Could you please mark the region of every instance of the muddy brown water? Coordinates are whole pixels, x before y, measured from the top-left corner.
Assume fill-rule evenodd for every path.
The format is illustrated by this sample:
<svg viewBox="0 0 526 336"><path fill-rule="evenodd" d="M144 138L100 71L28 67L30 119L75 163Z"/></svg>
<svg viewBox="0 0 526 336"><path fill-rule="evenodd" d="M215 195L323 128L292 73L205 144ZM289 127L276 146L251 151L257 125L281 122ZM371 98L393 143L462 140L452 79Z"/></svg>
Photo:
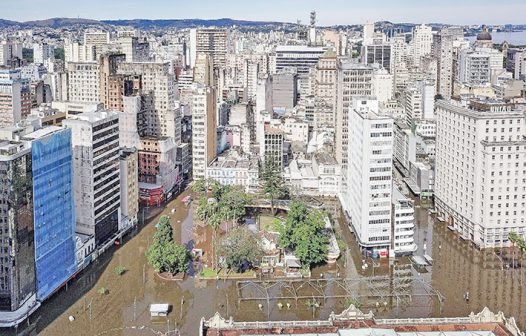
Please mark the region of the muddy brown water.
<svg viewBox="0 0 526 336"><path fill-rule="evenodd" d="M226 317L231 316L237 321L326 319L332 311L339 313L350 301L341 296L346 294L337 283L327 283L322 290L327 299L314 299L320 307L312 309L312 300L303 299L245 300L239 301L237 280L203 281L191 276L180 282L160 280L147 264L144 254L155 230L154 226L160 215L169 215L174 228L174 235L178 241L193 246L202 247L203 242L194 240L192 215L180 200L189 193L185 192L162 209L158 210L146 226L127 239L125 244L112 249L98 259L73 281L49 300L25 323L16 330L0 330L0 335L42 335L46 336L69 335L172 335L177 328L182 335L197 335L201 317L209 318L217 311ZM367 280L378 279L375 283L385 293L397 291L413 293L413 297L404 296L401 303L394 296L359 298L363 310L371 310L379 317L467 316L471 311L477 312L487 306L494 311L502 310L507 316L514 316L522 328L526 330L526 270L507 268L503 266L515 257L510 253L500 257L493 251L479 251L453 233L442 223L436 223L424 208L417 208L417 238L419 246L418 255L429 254L434 259L433 266L417 272L406 257L395 262L365 260L369 267L362 269L363 258L360 254L353 237L342 223L338 230L350 247L335 265L324 265L313 270L312 278L325 280L339 278L363 279L352 289L357 293L371 287ZM148 306L153 303L169 303L173 307L168 317L151 319ZM427 289L421 284L428 284L444 296L442 305L434 295L418 295ZM320 294L318 290L305 285L297 293L304 297ZM270 290L272 296L285 297L290 294L285 288ZM119 276L115 273L115 268L120 265L126 268L126 274ZM101 286L110 290L106 296L96 292ZM243 295L258 296L255 290L244 290ZM469 301L463 298L469 290ZM70 323L68 316L72 316L76 319Z"/></svg>

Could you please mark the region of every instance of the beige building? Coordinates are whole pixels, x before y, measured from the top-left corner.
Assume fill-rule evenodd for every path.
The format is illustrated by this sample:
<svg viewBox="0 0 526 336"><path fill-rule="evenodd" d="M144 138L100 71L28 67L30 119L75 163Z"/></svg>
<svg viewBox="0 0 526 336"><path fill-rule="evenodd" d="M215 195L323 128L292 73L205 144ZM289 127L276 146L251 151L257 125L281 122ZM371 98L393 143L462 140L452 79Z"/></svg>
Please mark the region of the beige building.
<svg viewBox="0 0 526 336"><path fill-rule="evenodd" d="M121 177L120 182L121 204L121 220L119 224L119 231L138 224L139 200L138 173L138 153L136 149L130 149L126 148L121 150L120 155L120 175Z"/></svg>
<svg viewBox="0 0 526 336"><path fill-rule="evenodd" d="M197 84L193 87L192 96L192 153L193 179L205 178L206 170L207 166L211 163L216 156L217 139L216 124L216 91L212 88Z"/></svg>

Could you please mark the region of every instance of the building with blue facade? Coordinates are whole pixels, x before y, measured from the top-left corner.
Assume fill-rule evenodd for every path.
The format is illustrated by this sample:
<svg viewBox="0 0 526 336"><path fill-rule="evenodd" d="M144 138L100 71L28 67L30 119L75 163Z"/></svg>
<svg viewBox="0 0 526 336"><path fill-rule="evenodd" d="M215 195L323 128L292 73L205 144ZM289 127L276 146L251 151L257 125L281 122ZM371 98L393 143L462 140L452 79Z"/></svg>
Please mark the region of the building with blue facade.
<svg viewBox="0 0 526 336"><path fill-rule="evenodd" d="M24 138L31 141L34 213L35 260L36 286L37 300L41 301L47 298L70 278L77 269L75 246L75 216L74 197L72 187L73 172L72 163L72 137L71 130L50 126L26 135Z"/></svg>

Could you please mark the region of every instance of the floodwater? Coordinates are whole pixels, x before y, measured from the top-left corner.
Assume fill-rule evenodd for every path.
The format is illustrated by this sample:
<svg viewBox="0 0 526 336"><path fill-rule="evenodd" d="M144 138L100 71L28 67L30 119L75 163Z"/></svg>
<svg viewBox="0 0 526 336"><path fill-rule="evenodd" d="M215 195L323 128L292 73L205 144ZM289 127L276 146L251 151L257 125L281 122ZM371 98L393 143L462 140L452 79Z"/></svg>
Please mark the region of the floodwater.
<svg viewBox="0 0 526 336"><path fill-rule="evenodd" d="M233 316L238 321L268 320L326 319L332 311L339 313L351 302L361 304L363 310L372 310L377 317L467 316L471 311L478 312L486 306L495 311L501 310L508 316L515 316L522 327L526 329L526 305L520 303L526 302L526 271L504 267L514 255L500 257L493 251L481 252L454 234L442 223L435 223L425 208L417 208L417 238L419 245L418 255L429 254L434 258L433 265L417 271L406 257L395 262L364 260L368 267L362 268L363 259L360 255L353 237L342 223L336 232L351 246L336 264L317 267L312 274L313 281L273 281L268 279L203 281L191 276L182 281L162 281L147 264L144 254L155 230L154 225L162 214L170 216L176 240L192 247L203 248L208 252L202 241L195 241L192 215L181 202L187 191L163 208L153 213L147 225L137 232L123 245L115 247L97 260L76 279L45 303L30 319L28 325L20 326L18 330L0 331L0 335L42 335L46 336L69 335L174 335L177 328L181 335L197 335L201 317L210 318L217 310L225 317ZM151 319L148 306L153 303L169 303L173 307L168 317ZM114 272L120 264L128 270L121 277ZM106 296L96 293L102 286L110 291ZM469 290L469 301L463 298ZM74 321L70 322L68 317L73 315Z"/></svg>

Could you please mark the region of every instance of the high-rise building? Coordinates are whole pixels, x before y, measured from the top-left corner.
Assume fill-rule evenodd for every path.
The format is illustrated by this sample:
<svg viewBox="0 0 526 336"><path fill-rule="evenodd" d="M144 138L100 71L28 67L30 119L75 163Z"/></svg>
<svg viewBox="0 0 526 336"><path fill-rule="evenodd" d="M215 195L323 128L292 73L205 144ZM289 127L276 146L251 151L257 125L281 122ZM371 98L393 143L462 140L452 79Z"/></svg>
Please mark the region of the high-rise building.
<svg viewBox="0 0 526 336"><path fill-rule="evenodd" d="M526 50L513 48L514 49L508 49L506 55L507 53L506 62L506 70L512 73L514 79L518 79L525 78L526 74Z"/></svg>
<svg viewBox="0 0 526 336"><path fill-rule="evenodd" d="M415 232L414 201L403 195L397 187L393 187L393 191L392 204L393 208L392 213L392 251L395 256L410 255L417 250L418 246L415 244L414 235Z"/></svg>
<svg viewBox="0 0 526 336"><path fill-rule="evenodd" d="M206 86L213 86L214 82L214 72L213 68L214 66L212 58L209 54L199 53L196 58L195 63L193 70L193 80L194 82L202 84Z"/></svg>
<svg viewBox="0 0 526 336"><path fill-rule="evenodd" d="M153 95L153 108L146 110L146 135L154 137L164 136L173 138L176 145L180 144L181 140L181 116L179 107L176 104L178 93L175 75L170 71L170 63L155 63L151 62L135 63L129 63L125 62L118 65L117 74L127 75L140 76L142 92Z"/></svg>
<svg viewBox="0 0 526 336"><path fill-rule="evenodd" d="M337 78L337 57L335 52L331 51L326 51L320 58L318 63L315 68L315 74L313 88L315 103L314 120L314 128L320 130L328 128L334 128L335 124L336 108Z"/></svg>
<svg viewBox="0 0 526 336"><path fill-rule="evenodd" d="M264 124L264 139L260 143L260 157L262 162L269 160L273 160L274 163L282 169L284 166L284 132L270 123L266 122Z"/></svg>
<svg viewBox="0 0 526 336"><path fill-rule="evenodd" d="M73 102L92 103L100 102L100 69L98 63L90 62L70 62L67 64L68 80L68 100Z"/></svg>
<svg viewBox="0 0 526 336"><path fill-rule="evenodd" d="M37 300L41 301L47 298L52 294L77 271L77 264L75 250L75 212L73 190L72 134L70 130L54 126L50 126L25 135L23 139L31 141L32 175L34 210L34 238L36 285Z"/></svg>
<svg viewBox="0 0 526 336"><path fill-rule="evenodd" d="M363 41L362 45L367 46L373 44L373 40L375 31L375 23L373 22L369 22L365 24L364 23L362 37L363 37Z"/></svg>
<svg viewBox="0 0 526 336"><path fill-rule="evenodd" d="M190 66L194 67L197 60L197 54L208 54L212 59L213 65L217 68L224 67L226 63L227 43L228 32L227 29L221 28L199 28L190 30Z"/></svg>
<svg viewBox="0 0 526 336"><path fill-rule="evenodd" d="M441 29L437 34L433 35L432 52L433 56L437 59L437 94L438 94L447 99L451 98L453 89L454 71L454 67L453 63L454 57L454 41L459 38L463 37L463 32L461 28L451 27Z"/></svg>
<svg viewBox="0 0 526 336"><path fill-rule="evenodd" d="M460 51L458 63L458 79L460 83L470 85L477 85L492 83L492 77L503 70L503 55L499 50L484 48L477 48L475 49L466 49Z"/></svg>
<svg viewBox="0 0 526 336"><path fill-rule="evenodd" d="M471 101L469 106L465 107L456 102L438 101L437 107L436 165L435 200L439 214L445 218L447 225L459 232L462 237L472 241L482 248L489 248L509 245L508 234L514 232L526 238L526 118L523 110L515 106L493 101Z"/></svg>
<svg viewBox="0 0 526 336"><path fill-rule="evenodd" d="M298 76L302 77L308 75L310 69L316 66L321 55L325 52L325 48L321 47L298 46L294 46L276 46L276 64L274 72L279 72L285 68L289 68L291 67L296 69Z"/></svg>
<svg viewBox="0 0 526 336"><path fill-rule="evenodd" d="M125 148L120 151L120 174L121 178L120 182L121 204L121 220L119 230L122 230L128 227L133 226L138 224L139 201L138 170L138 153L136 148Z"/></svg>
<svg viewBox="0 0 526 336"><path fill-rule="evenodd" d="M353 99L348 121L349 135L347 181L348 185L342 191L342 203L349 216L350 223L362 249L377 252L382 256L386 256L391 245L391 214L392 210L391 203L392 188L393 118L378 115L378 101L370 97L357 97Z"/></svg>
<svg viewBox="0 0 526 336"><path fill-rule="evenodd" d="M296 104L297 98L297 75L293 69L285 69L273 75L272 91L272 95L273 107L278 108L289 109L293 108Z"/></svg>
<svg viewBox="0 0 526 336"><path fill-rule="evenodd" d="M35 253L33 188L32 177L31 150L27 143L23 142L3 141L0 145L0 187L2 191L0 195L0 225L1 229L0 234L0 296L0 311L15 311L26 305L26 311L36 305Z"/></svg>
<svg viewBox="0 0 526 336"><path fill-rule="evenodd" d="M258 81L258 77L260 69L259 63L247 60L245 62L245 88L246 101L255 99Z"/></svg>
<svg viewBox="0 0 526 336"><path fill-rule="evenodd" d="M8 66L13 59L21 60L23 58L22 53L23 46L22 43L11 41L0 41L0 66Z"/></svg>
<svg viewBox="0 0 526 336"><path fill-rule="evenodd" d="M192 155L193 179L206 178L206 168L213 160L216 156L216 145L217 141L216 122L216 94L214 89L200 85L194 85L192 92Z"/></svg>
<svg viewBox="0 0 526 336"><path fill-rule="evenodd" d="M369 65L376 64L390 72L392 67L392 45L382 43L380 44L375 43L370 45L363 46L361 55L362 59L362 63Z"/></svg>
<svg viewBox="0 0 526 336"><path fill-rule="evenodd" d="M411 42L411 56L413 65L419 66L422 57L425 57L431 54L432 48L433 37L432 28L423 24L422 25L415 27L413 31L413 38Z"/></svg>
<svg viewBox="0 0 526 336"><path fill-rule="evenodd" d="M46 43L37 43L33 44L33 63L38 64L43 64L47 62L47 61L54 60L54 46Z"/></svg>
<svg viewBox="0 0 526 336"><path fill-rule="evenodd" d="M120 220L120 178L119 155L119 123L118 112L99 111L99 112L88 112L72 116L62 122L64 126L71 129L74 163L73 167L74 175L74 185L77 231L83 234L94 235L97 246L101 244L118 231Z"/></svg>
<svg viewBox="0 0 526 336"><path fill-rule="evenodd" d="M18 122L30 114L31 106L31 92L27 82L21 79L21 75L20 70L4 70L0 69L0 127L4 127L11 126Z"/></svg>

